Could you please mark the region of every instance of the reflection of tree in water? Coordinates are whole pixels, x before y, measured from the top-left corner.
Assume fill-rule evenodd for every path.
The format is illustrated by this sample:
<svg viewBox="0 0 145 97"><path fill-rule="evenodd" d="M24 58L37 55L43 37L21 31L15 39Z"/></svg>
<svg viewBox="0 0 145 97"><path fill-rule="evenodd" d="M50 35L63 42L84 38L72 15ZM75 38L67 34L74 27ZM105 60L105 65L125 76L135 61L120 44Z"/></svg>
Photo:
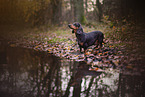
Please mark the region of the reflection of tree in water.
<svg viewBox="0 0 145 97"><path fill-rule="evenodd" d="M46 55L48 54L44 55L43 54L40 56L40 60L39 63L35 72L35 75L33 79L34 83L33 82L34 86L32 91L34 94L35 92L37 96L61 96L60 89L61 91L61 83L60 68L61 65L59 64L61 63L59 58L56 57L51 55Z"/></svg>
<svg viewBox="0 0 145 97"><path fill-rule="evenodd" d="M116 94L117 94L118 97L120 96L121 97L144 97L145 95L144 89L143 88L145 87L145 83L144 76L138 75L132 75L120 74L119 79L118 89Z"/></svg>
<svg viewBox="0 0 145 97"><path fill-rule="evenodd" d="M106 96L113 97L126 97L126 96L130 97L134 97L141 96L145 95L144 91L143 90L144 85L145 87L144 78L140 76L136 76L126 75L122 73L119 74L119 73L113 70L114 71L108 72L102 73L102 74L95 71L90 71L88 70L89 66L82 62L80 62L77 66L75 73L72 76L68 84L68 86L64 95L64 97L66 97L70 96L70 92L69 90L72 85L73 87L73 93L71 96L73 95L73 97L91 97L89 96L96 97L102 97Z"/></svg>
<svg viewBox="0 0 145 97"><path fill-rule="evenodd" d="M24 96L28 97L29 96L33 97L34 96L42 96L47 93L53 93L55 87L55 92L57 93L60 89L60 77L59 73L60 67L60 62L59 58L56 58L56 57L44 52L38 52L31 50L27 49L15 48L6 48L5 50L6 54L3 55L6 55L7 62L6 63L8 64L1 64L0 83L1 81L0 90L0 95L6 96L11 95L11 97L15 96L13 97L20 96L18 97Z"/></svg>
<svg viewBox="0 0 145 97"><path fill-rule="evenodd" d="M83 77L87 76L88 75L92 76L91 79L90 84L89 82L89 86L85 91L87 92L86 96L88 96L90 89L92 85L92 83L94 79L94 77L98 76L103 72L89 71L89 66L84 62L79 62L79 64L75 74L74 75L71 80L70 83L71 86L74 86L73 96L75 97L79 97L82 91L81 90L81 85Z"/></svg>
<svg viewBox="0 0 145 97"><path fill-rule="evenodd" d="M104 93L105 91L105 96L108 92L109 94L111 90L110 88L110 91L107 91L108 88L109 90L110 86L108 85L103 83L103 77L105 77L109 75L104 73L104 75L102 77L100 76L102 73L103 72L89 71L89 66L85 64L87 63L83 62L80 62L77 64L77 63L73 65L77 65L74 72L69 82L68 83L68 87L67 85L66 91L64 95L64 97L66 97L70 96L70 95L74 97L78 97L82 96L84 97L93 96L97 97L98 96L102 96ZM73 87L73 88L72 95L69 90L72 85Z"/></svg>
<svg viewBox="0 0 145 97"><path fill-rule="evenodd" d="M37 52L32 50L17 48L7 48L4 51L4 48L1 52L5 52L4 56L6 56L7 62L1 62L0 69L0 96L3 97L10 97L8 96L15 97L48 97L54 97L52 96L60 97L64 96L65 97L72 97L70 96L77 97L91 97L89 96L96 97L104 97L108 96L113 97L126 97L124 96L133 97L141 97L145 95L144 90L143 92L143 87L145 87L144 76L140 75L128 75L125 73L120 74L114 71L113 69L111 72L99 73L95 71L89 71L88 68L90 67L83 62L79 62L67 60L64 60L56 57L46 52Z"/></svg>

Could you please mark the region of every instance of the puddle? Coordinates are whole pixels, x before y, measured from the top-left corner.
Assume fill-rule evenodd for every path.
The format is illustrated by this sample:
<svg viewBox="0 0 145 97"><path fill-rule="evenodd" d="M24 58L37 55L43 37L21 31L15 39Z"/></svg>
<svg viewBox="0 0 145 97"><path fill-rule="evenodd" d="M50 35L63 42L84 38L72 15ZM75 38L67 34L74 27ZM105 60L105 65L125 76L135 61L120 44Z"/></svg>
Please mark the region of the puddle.
<svg viewBox="0 0 145 97"><path fill-rule="evenodd" d="M126 75L128 74L119 73L119 71L113 69L109 69L104 72L89 71L89 66L87 65L83 62L77 62L72 60L62 59L53 55L49 54L46 52L41 52L30 49L15 47L10 47L2 45L0 49L0 97L55 97L91 97L141 97L145 96L144 89L145 85L144 76L142 75Z"/></svg>

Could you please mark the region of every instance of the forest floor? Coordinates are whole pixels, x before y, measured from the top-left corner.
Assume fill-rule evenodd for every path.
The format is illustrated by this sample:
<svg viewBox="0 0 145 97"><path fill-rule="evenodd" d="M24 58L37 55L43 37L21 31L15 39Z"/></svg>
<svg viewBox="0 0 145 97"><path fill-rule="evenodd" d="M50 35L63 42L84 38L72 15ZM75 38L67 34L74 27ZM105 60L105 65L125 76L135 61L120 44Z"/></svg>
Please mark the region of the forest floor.
<svg viewBox="0 0 145 97"><path fill-rule="evenodd" d="M118 39L120 38L119 35L117 34L118 36L115 36L114 32L117 32L115 27L112 27L112 28L108 25L100 24L93 26L83 26L84 30L84 32L88 32L96 30L102 31L105 35L105 40L103 40L107 43L103 45L102 49L97 49L93 50L94 46L89 47L86 54L86 57L84 57L84 54L80 53L79 48L77 44L75 36L68 27L67 24L61 27L48 27L48 29L47 30L42 27L38 29L39 28L28 29L24 28L22 28L26 30L17 31L13 30L16 28L12 27L10 27L12 28L7 30L9 30L8 32L10 33L2 33L1 40L7 40L10 47L20 47L29 48L41 51L45 51L61 58L64 58L77 61L84 61L88 64L92 66L91 70L99 70L96 68L102 68L100 69L104 70L107 68L115 68L121 70L122 70L125 68L132 70L137 69L133 67L135 66L129 64L128 56L125 56L124 53L125 45ZM134 59L130 59L133 61L134 61ZM114 38L114 37L116 37L115 41ZM125 29L120 29L123 30Z"/></svg>

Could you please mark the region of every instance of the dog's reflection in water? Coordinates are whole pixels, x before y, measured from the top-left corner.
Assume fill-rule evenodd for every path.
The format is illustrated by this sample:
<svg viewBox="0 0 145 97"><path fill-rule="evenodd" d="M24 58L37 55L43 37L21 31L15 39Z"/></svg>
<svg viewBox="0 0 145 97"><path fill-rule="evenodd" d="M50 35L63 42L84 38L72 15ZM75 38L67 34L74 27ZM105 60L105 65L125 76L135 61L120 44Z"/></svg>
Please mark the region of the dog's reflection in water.
<svg viewBox="0 0 145 97"><path fill-rule="evenodd" d="M71 86L77 86L75 87L80 86L81 82L82 82L82 78L88 75L95 77L101 75L102 73L103 72L91 71L89 70L90 66L85 63L87 62L84 61L80 61L77 69L76 72L72 78L70 85Z"/></svg>

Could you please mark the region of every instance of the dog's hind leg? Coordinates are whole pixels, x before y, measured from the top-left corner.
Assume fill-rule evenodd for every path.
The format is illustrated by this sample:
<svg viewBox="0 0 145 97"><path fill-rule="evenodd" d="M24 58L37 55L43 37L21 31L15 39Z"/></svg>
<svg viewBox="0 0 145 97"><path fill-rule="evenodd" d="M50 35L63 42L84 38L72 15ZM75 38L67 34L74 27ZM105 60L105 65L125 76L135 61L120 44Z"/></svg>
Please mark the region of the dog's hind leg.
<svg viewBox="0 0 145 97"><path fill-rule="evenodd" d="M95 45L96 45L92 50L91 54L92 52L92 54L96 54L98 49L100 48L98 48L99 44L98 40L96 40L94 44Z"/></svg>
<svg viewBox="0 0 145 97"><path fill-rule="evenodd" d="M100 47L102 47L102 43L105 41L103 41L104 37L104 35L103 32L99 39L100 43Z"/></svg>
<svg viewBox="0 0 145 97"><path fill-rule="evenodd" d="M102 45L104 37L103 34L99 36L98 40L99 48L102 48Z"/></svg>
<svg viewBox="0 0 145 97"><path fill-rule="evenodd" d="M80 53L82 53L82 48L83 47L79 46L80 50Z"/></svg>
<svg viewBox="0 0 145 97"><path fill-rule="evenodd" d="M96 40L94 44L97 45L93 48L95 49L98 48L99 44L98 40Z"/></svg>

